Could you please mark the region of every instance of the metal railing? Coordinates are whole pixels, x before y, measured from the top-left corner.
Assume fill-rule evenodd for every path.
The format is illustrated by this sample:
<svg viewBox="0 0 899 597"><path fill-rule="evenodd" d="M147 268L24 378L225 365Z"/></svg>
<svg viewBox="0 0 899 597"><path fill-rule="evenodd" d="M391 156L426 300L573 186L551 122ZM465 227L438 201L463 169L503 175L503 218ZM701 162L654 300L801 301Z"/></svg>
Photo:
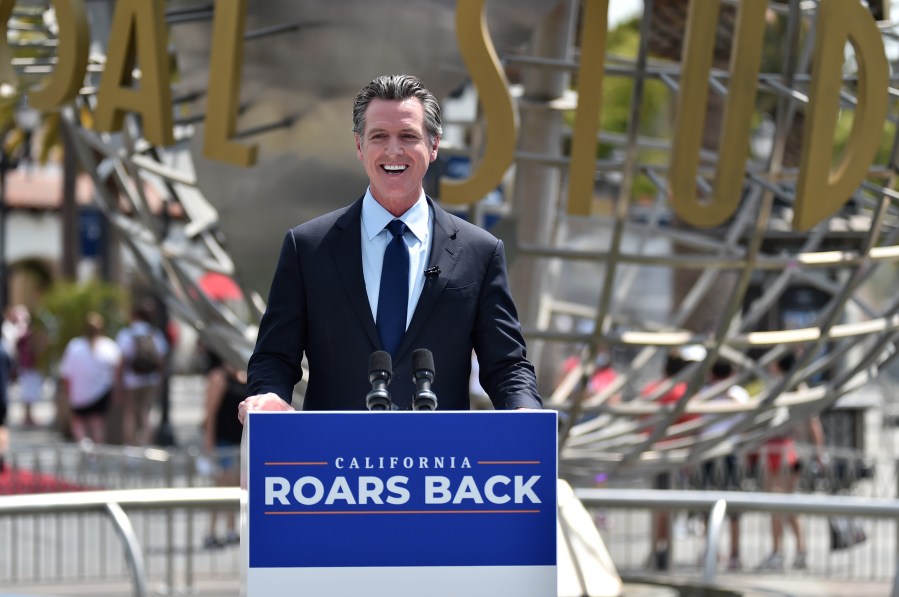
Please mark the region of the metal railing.
<svg viewBox="0 0 899 597"><path fill-rule="evenodd" d="M197 510L234 510L239 506L241 490L235 487L216 488L185 488L139 489L22 495L0 497L0 522L12 524L24 517L53 518L59 522L61 516L75 516L93 513L107 518L118 536L130 575L136 597L146 597L148 580L146 560L146 544L142 545L130 516L132 512L163 511L166 515L166 546L164 551L167 586L171 589L174 585L175 568L174 563L176 536L173 513L178 510L191 513ZM12 572L7 579L0 576L0 585L9 585L24 581L38 582L47 578L24 578L18 574L18 564L29 552L22 543L29 538L24 533L8 532L9 541L21 543L11 545L6 561L11 565ZM178 550L184 557L183 566L187 590L192 589L194 578L194 551L191 547L194 541L194 517L188 516L184 519L183 530L185 550ZM79 546L75 537L56 537L57 542L67 541L69 549L64 550L73 558L79 558ZM33 532L30 537L37 545L49 542L47 537ZM39 563L44 555L36 548L33 553L35 570L40 571Z"/></svg>
<svg viewBox="0 0 899 597"><path fill-rule="evenodd" d="M10 494L89 490L163 487L204 486L210 483L209 474L203 474L198 465L206 457L196 448L181 449L143 448L128 446L63 443L48 443L14 447L7 456L8 478L2 490ZM233 458L239 456L236 448L221 455Z"/></svg>
<svg viewBox="0 0 899 597"><path fill-rule="evenodd" d="M168 588L173 588L176 568L184 573L187 591L193 587L195 572L194 521L190 514L178 525L172 524L175 512L192 513L213 510L234 510L239 506L241 491L237 487L226 488L175 488L99 491L0 497L0 524L19 520L28 516L55 520L89 514L105 517L116 531L127 565L135 596L146 597L149 574L147 563L148 544L139 540L139 525L133 525L133 517L153 511L166 515L165 543L161 554L167 562L164 568ZM697 510L708 513L706 536L707 549L698 581L710 584L716 583L718 539L727 511L753 513L798 513L823 516L856 516L868 519L885 519L895 524L899 519L899 500L819 495L792 495L742 492L624 489L583 489L576 489L576 495L589 508L617 508L647 511ZM36 533L12 533L11 540L21 544L14 546L22 558L28 551L27 540L46 544L49 539ZM0 585L46 582L48 575L39 573L32 578L21 574L5 575L0 569ZM238 579L239 561L222 572L229 578ZM892 596L899 597L899 584L893 571ZM895 540L891 552L887 554L895 566L897 552ZM66 551L72 557L79 557L77 547ZM614 557L615 545L606 542ZM176 565L173 560L179 555L182 559Z"/></svg>
<svg viewBox="0 0 899 597"><path fill-rule="evenodd" d="M677 490L615 489L581 488L574 491L587 508L610 508L674 512L681 510L706 512L705 552L702 558L701 581L710 584L716 581L719 544L724 521L729 511L740 513L795 514L832 517L841 516L869 519L886 519L894 524L891 552L885 554L892 565L892 597L899 597L899 572L896 567L899 541L899 499L883 499L864 497L797 494L778 494L754 492ZM620 566L609 538L603 536L615 559L616 566Z"/></svg>

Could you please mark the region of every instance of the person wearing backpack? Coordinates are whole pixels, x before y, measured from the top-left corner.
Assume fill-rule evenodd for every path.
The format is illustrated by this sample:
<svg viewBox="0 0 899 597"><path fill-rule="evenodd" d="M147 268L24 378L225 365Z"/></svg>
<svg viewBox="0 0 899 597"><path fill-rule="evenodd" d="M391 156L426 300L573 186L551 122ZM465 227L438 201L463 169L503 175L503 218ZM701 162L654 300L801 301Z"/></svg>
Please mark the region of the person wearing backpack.
<svg viewBox="0 0 899 597"><path fill-rule="evenodd" d="M119 331L116 340L122 354L122 359L118 374L119 389L122 402L122 423L123 439L126 444L144 446L149 445L152 436L149 422L150 412L154 404L159 400L164 369L167 361L168 344L162 331L152 325L152 310L148 305L140 304L131 311L131 324Z"/></svg>

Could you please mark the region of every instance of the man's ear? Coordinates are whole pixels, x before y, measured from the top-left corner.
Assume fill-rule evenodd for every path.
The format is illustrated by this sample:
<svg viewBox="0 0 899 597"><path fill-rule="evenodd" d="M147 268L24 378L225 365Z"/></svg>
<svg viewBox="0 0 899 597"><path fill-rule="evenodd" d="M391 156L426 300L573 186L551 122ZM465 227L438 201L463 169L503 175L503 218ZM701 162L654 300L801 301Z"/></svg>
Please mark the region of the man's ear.
<svg viewBox="0 0 899 597"><path fill-rule="evenodd" d="M357 157L360 161L363 159L362 146L362 140L359 134L354 134L354 138L355 142Z"/></svg>
<svg viewBox="0 0 899 597"><path fill-rule="evenodd" d="M440 136L439 135L434 138L434 142L431 148L429 155L430 162L435 161L437 157L440 140Z"/></svg>

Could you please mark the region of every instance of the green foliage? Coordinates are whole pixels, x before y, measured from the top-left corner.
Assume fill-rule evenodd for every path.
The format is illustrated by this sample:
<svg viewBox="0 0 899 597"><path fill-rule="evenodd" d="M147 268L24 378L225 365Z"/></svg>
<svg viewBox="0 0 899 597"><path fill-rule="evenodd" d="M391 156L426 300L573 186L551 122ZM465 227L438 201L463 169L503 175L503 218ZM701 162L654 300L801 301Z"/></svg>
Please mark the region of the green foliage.
<svg viewBox="0 0 899 597"><path fill-rule="evenodd" d="M96 312L102 315L106 322L106 333L112 337L122 327L127 324L127 293L121 286L99 281L91 281L81 284L66 282L57 282L41 299L36 315L46 328L49 338L48 358L55 362L61 357L67 343L73 338L83 334L86 317L89 312Z"/></svg>
<svg viewBox="0 0 899 597"><path fill-rule="evenodd" d="M836 163L842 156L848 144L855 116L854 111L848 110L841 110L838 117L834 135L834 145L833 162ZM878 148L872 163L874 164L887 165L891 152L896 132L896 128L894 123L887 119L884 123Z"/></svg>
<svg viewBox="0 0 899 597"><path fill-rule="evenodd" d="M603 82L603 100L601 114L601 130L622 133L627 131L634 85L633 76L606 76ZM643 84L642 101L640 108L640 132L648 134L662 134L670 121L669 107L671 97L668 88L660 80L646 79ZM607 56L636 59L639 43L639 21L635 19L623 23L608 33ZM607 156L611 148L600 148L600 157Z"/></svg>
<svg viewBox="0 0 899 597"><path fill-rule="evenodd" d="M609 133L626 134L629 123L632 97L634 90L633 77L605 75L602 87L602 103L600 115L600 130ZM638 134L662 138L670 136L671 108L671 92L660 80L646 79L643 83L642 99L640 109ZM635 59L639 44L639 21L634 19L621 24L609 32L607 44L607 57L613 61L617 58ZM654 195L656 188L645 175L639 174L634 179L631 193L633 197L644 197ZM638 157L640 163L659 164L667 160L667 152L656 150L641 150ZM608 143L597 143L597 159L608 159L613 157L616 146ZM573 111L565 116L570 127L573 123L574 116Z"/></svg>

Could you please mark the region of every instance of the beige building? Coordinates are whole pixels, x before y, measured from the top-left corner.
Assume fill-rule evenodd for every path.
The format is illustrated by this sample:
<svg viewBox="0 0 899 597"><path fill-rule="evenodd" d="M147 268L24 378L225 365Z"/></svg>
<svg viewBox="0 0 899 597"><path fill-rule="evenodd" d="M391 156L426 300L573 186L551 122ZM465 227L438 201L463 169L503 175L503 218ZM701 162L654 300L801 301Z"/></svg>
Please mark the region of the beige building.
<svg viewBox="0 0 899 597"><path fill-rule="evenodd" d="M69 251L74 262L76 281L97 278L127 281L128 258L122 251L94 200L94 187L90 177L85 173L79 174L76 183L76 208L70 223L72 238L69 248L65 247L65 219L62 208L63 170L57 163L44 166L22 166L7 172L5 195L5 225L0 231L0 243L4 243L8 275L7 288L8 304L24 304L32 308L43 291L64 274L64 257ZM154 210L158 210L162 204L159 194L149 187L146 192Z"/></svg>

